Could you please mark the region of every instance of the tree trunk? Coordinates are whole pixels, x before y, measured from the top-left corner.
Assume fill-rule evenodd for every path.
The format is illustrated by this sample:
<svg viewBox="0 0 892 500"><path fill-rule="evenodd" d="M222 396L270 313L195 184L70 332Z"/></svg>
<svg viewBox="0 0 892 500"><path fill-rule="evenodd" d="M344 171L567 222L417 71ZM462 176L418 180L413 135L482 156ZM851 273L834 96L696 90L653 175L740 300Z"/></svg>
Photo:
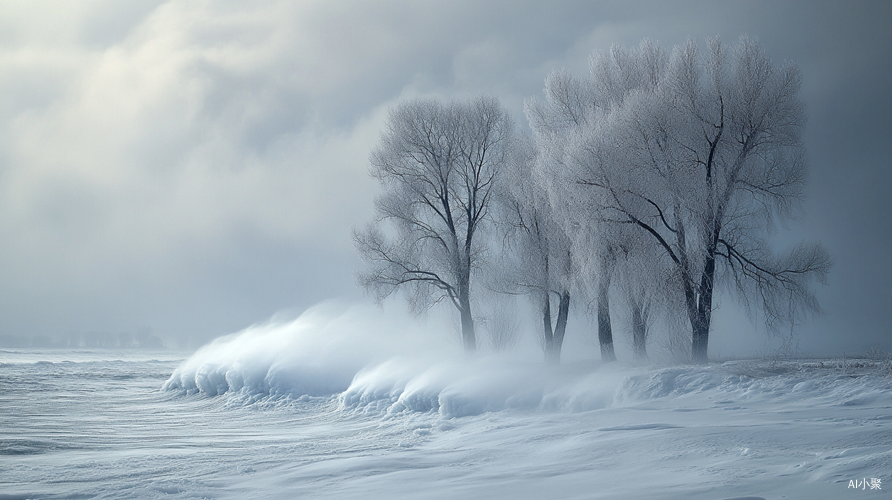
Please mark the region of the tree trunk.
<svg viewBox="0 0 892 500"><path fill-rule="evenodd" d="M543 304L542 308L543 318L543 326L544 344L543 349L546 362L552 362L553 340L552 323L550 305L550 293L547 291L543 291Z"/></svg>
<svg viewBox="0 0 892 500"><path fill-rule="evenodd" d="M700 293L697 302L697 313L692 325L692 358L694 363L708 363L708 358L707 352L708 348L708 341L711 319L712 300L714 285L715 263L714 250L709 252L700 285Z"/></svg>
<svg viewBox="0 0 892 500"><path fill-rule="evenodd" d="M647 327L641 305L636 300L631 300L632 312L633 342L634 359L641 361L647 359L646 346L646 341Z"/></svg>
<svg viewBox="0 0 892 500"><path fill-rule="evenodd" d="M561 295L557 321L553 337L553 344L550 361L555 364L560 363L562 347L568 316L570 297L569 291L565 290Z"/></svg>
<svg viewBox="0 0 892 500"><path fill-rule="evenodd" d="M685 251L680 251L682 275L686 307L692 330L691 356L694 363L707 363L708 336L711 318L712 291L715 266L715 243L713 243L707 255L706 265L701 276L699 290L695 285L693 277L689 272L690 266ZM677 236L678 248L682 249L686 248L684 225L679 223ZM713 233L713 241L717 241L717 233Z"/></svg>
<svg viewBox="0 0 892 500"><path fill-rule="evenodd" d="M602 283L599 287L597 310L598 330L602 361L607 362L615 361L616 359L614 348L609 309L609 301L608 297L609 283Z"/></svg>
<svg viewBox="0 0 892 500"><path fill-rule="evenodd" d="M476 351L476 338L473 317L471 313L469 294L467 287L461 287L459 295L459 301L461 318L462 332L462 340L464 351L468 353L472 353Z"/></svg>

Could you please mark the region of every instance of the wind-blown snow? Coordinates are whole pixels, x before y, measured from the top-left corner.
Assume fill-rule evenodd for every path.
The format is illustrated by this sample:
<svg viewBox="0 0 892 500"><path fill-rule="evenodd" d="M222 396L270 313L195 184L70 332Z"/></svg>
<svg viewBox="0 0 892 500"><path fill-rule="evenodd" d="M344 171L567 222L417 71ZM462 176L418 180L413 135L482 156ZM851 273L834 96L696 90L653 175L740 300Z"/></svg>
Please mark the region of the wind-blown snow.
<svg viewBox="0 0 892 500"><path fill-rule="evenodd" d="M10 498L406 498L643 498L713 500L733 498L835 499L856 495L882 499L883 491L852 491L848 481L878 478L892 488L892 378L887 361L741 361L699 366L644 367L621 364L577 364L550 369L540 363L495 357L451 357L407 348L400 356L386 357L377 349L346 355L340 339L308 340L303 335L312 323L330 334L353 323L344 318L314 324L308 316L297 322L271 323L219 341L181 363L125 357L92 361L85 353L0 351L0 421L4 422L0 450L0 494ZM333 373L338 383L322 380Z"/></svg>
<svg viewBox="0 0 892 500"><path fill-rule="evenodd" d="M275 320L214 341L185 360L137 351L0 351L0 498L269 498L564 498L587 499L638 498L713 500L736 498L836 499L855 495L848 482L880 479L886 492L892 485L892 364L887 360L838 360L736 361L699 366L653 366L575 362L552 368L534 356L463 356L445 334L366 308L327 304L290 320ZM856 492L863 498L883 498L883 490Z"/></svg>
<svg viewBox="0 0 892 500"><path fill-rule="evenodd" d="M445 345L444 337L407 328L407 321L402 316L392 319L368 306L345 307L335 303L324 303L308 310L295 319L286 320L274 318L267 322L215 340L197 351L173 373L162 389L169 391L180 391L188 394L201 393L212 396L229 392L254 399L268 397L326 396L345 390L357 372L369 363L402 353L419 353L436 349L451 350L452 346Z"/></svg>
<svg viewBox="0 0 892 500"><path fill-rule="evenodd" d="M342 308L329 304L311 309L297 318L289 321L271 321L219 339L200 349L179 367L163 385L165 391L212 396L227 394L230 399L250 403L258 401L289 401L303 397L339 396L341 409L366 411L379 409L389 413L434 411L446 418L467 416L508 409L538 409L580 411L604 408L613 404L620 381L637 370L620 364L599 368L591 363L554 367L517 356L467 356L430 332L405 333L406 323L393 322L365 307Z"/></svg>
<svg viewBox="0 0 892 500"><path fill-rule="evenodd" d="M577 412L632 405L667 398L680 402L698 394L739 403L754 401L799 405L892 405L892 379L855 376L849 371L817 362L773 365L736 362L704 366L675 366L658 369L624 364L578 363L554 367L537 361L501 356L468 356L455 354L458 348L427 332L406 333L406 320L390 321L370 308L329 305L316 306L292 321L271 321L219 339L202 348L175 370L162 387L166 391L213 396L227 394L231 400L249 404L259 401L291 401L305 397L337 397L340 410L367 413L434 412L443 418L463 417L510 409L558 412Z"/></svg>
<svg viewBox="0 0 892 500"><path fill-rule="evenodd" d="M594 365L559 367L546 366L542 363L519 363L502 357L442 361L429 365L415 361L396 359L374 366L357 374L349 388L339 396L342 409L380 409L392 414L404 411L423 412L434 411L444 418L460 417L510 409L562 411L583 411L604 408L612 405L624 377L642 370L618 365L598 368Z"/></svg>

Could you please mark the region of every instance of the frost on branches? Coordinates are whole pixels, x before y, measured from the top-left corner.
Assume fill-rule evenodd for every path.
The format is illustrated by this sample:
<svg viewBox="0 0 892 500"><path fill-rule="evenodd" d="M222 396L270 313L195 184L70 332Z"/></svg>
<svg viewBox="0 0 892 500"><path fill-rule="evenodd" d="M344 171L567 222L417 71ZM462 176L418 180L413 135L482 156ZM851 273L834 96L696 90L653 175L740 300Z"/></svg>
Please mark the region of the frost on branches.
<svg viewBox="0 0 892 500"><path fill-rule="evenodd" d="M358 281L380 300L401 288L416 311L446 300L460 313L464 349L476 350L471 284L488 275L488 290L531 297L541 321L546 359L558 362L571 298L595 316L603 361L615 360L610 297L629 313L635 358L645 358L649 326L657 317L666 323L683 325L690 336L685 350L695 362L706 362L715 293L721 289L764 318L770 332L820 309L810 287L813 280L823 282L832 262L822 245L803 243L779 253L768 244L775 225L798 214L808 170L802 135L806 119L800 95L801 75L793 63L775 64L754 40L744 37L730 48L716 39L707 41L705 53L692 40L667 52L648 39L632 50L618 47L592 55L590 75L582 79L560 70L545 79L545 100L528 100L525 111L533 134L528 140L516 140L509 115L494 98L447 102L420 100L403 102L392 110L379 145L371 154L372 174L384 188L375 205L376 219L353 237L368 266ZM557 323L552 320L552 303L558 302Z"/></svg>

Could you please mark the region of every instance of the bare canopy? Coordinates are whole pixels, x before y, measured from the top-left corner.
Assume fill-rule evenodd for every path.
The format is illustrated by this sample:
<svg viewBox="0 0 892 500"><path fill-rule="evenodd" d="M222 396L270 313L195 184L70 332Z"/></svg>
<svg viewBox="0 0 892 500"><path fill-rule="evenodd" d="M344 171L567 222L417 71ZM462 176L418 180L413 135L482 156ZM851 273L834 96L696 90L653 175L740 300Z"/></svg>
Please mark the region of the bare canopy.
<svg viewBox="0 0 892 500"><path fill-rule="evenodd" d="M822 246L805 243L782 255L772 253L766 239L774 222L790 215L799 203L808 171L801 136L805 122L804 105L799 98L800 74L794 64L775 65L755 40L744 37L730 50L716 39L710 40L703 55L693 40L676 48L666 62L652 44L645 42L639 51L631 53L615 49L599 59L616 81L640 68L656 69L645 73L653 78L639 88L624 87L613 99L618 105L601 110L584 137L570 153L574 189L591 192L601 204L601 218L608 223L631 226L662 248L664 261L674 268L692 333L692 356L697 363L706 361L715 286L722 281L747 304L759 305L770 327L795 320L802 312L817 310L817 303L808 286L812 277L823 280L831 261ZM618 88L603 80L594 82L607 89Z"/></svg>
<svg viewBox="0 0 892 500"><path fill-rule="evenodd" d="M471 101L412 100L400 103L392 110L378 146L370 155L371 173L380 183L384 192L375 201L376 218L362 231L354 231L354 241L369 269L358 274L358 282L380 301L398 289L403 289L413 310L420 311L446 299L460 312L463 344L466 351L476 350L476 338L471 307L471 281L479 266L484 238L479 234L487 223L493 190L499 173L509 156L513 125L508 113L494 97L480 97Z"/></svg>
<svg viewBox="0 0 892 500"><path fill-rule="evenodd" d="M504 174L497 197L498 219L503 230L503 257L501 266L495 266L498 277L498 288L508 293L529 295L534 304L540 308L543 328L541 339L546 361L553 363L559 363L567 323L570 304L570 291L575 273L570 240L557 220L554 211L549 203L544 185L533 177L534 167L540 156L535 143L531 140L516 141L514 160ZM558 313L556 323L552 322L552 296L558 300Z"/></svg>

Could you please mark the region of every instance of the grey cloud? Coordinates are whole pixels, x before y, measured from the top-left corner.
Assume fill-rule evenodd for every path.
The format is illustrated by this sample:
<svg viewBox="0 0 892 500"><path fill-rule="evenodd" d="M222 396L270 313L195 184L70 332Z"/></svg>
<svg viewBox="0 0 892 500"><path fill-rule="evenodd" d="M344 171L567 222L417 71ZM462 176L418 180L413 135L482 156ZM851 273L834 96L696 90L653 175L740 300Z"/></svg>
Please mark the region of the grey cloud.
<svg viewBox="0 0 892 500"><path fill-rule="evenodd" d="M653 38L668 48L690 36L701 40L718 34L730 43L745 33L758 37L776 59L793 59L802 69L811 118L806 137L813 163L806 217L790 238L824 239L838 263L824 296L829 316L808 324L823 339L852 319L864 344L888 342L889 315L881 298L892 296L886 252L890 237L877 230L892 211L883 191L889 185L890 41L890 7L883 2L849 4L802 2L720 3L532 2L337 2L77 3L47 14L48 4L4 4L0 17L0 227L5 232L0 248L0 332L56 334L68 330L132 330L149 324L159 333L208 335L233 331L286 307L303 307L334 295L358 297L351 275L357 266L348 231L368 218L376 186L367 176L367 153L377 140L387 107L404 95L455 97L489 92L501 98L524 127L523 100L541 92L545 75L561 66L584 74L591 50Z"/></svg>

